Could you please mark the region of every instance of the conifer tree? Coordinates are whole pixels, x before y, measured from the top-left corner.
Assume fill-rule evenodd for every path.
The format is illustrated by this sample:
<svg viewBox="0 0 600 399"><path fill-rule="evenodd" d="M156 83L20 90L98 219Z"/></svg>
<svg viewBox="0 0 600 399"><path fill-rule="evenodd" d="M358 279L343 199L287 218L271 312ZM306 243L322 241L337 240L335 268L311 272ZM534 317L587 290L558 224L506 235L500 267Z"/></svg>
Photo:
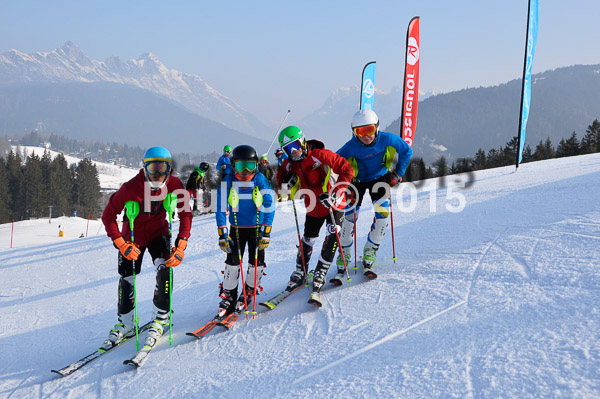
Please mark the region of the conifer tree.
<svg viewBox="0 0 600 399"><path fill-rule="evenodd" d="M77 165L75 179L76 184L75 184L77 196L77 208L79 216L83 217L87 217L88 213L94 218L98 217L99 211L100 186L97 168L96 167L91 160L86 158L81 160Z"/></svg>
<svg viewBox="0 0 600 399"><path fill-rule="evenodd" d="M67 162L62 154L58 154L51 163L50 168L49 195L54 214L58 216L63 215L70 215L72 206L71 202L72 182Z"/></svg>
<svg viewBox="0 0 600 399"><path fill-rule="evenodd" d="M600 122L596 118L592 123L586 130L586 134L581 141L581 153L585 154L599 152L600 150Z"/></svg>
<svg viewBox="0 0 600 399"><path fill-rule="evenodd" d="M0 187L4 187L0 192L0 223L6 223L10 221L11 212L10 207L11 199L9 190L7 189L8 185L8 174L5 163L4 158L0 157Z"/></svg>
<svg viewBox="0 0 600 399"><path fill-rule="evenodd" d="M448 175L448 168L446 158L443 156L436 160L433 164L434 169L435 167L435 177L440 177Z"/></svg>
<svg viewBox="0 0 600 399"><path fill-rule="evenodd" d="M19 153L11 150L7 157L6 166L8 181L8 190L10 194L10 203L11 219L20 220L25 216L25 204L23 200L24 190L22 161Z"/></svg>
<svg viewBox="0 0 600 399"><path fill-rule="evenodd" d="M42 176L41 161L39 157L33 153L27 158L23 171L24 183L24 195L23 199L25 203L26 214L25 216L29 218L33 217L38 218L44 216L48 206L46 197L44 195L44 189L42 181Z"/></svg>
<svg viewBox="0 0 600 399"><path fill-rule="evenodd" d="M485 151L483 149L479 148L476 154L473 164L474 169L477 170L481 170L486 168L487 159Z"/></svg>
<svg viewBox="0 0 600 399"><path fill-rule="evenodd" d="M545 159L551 159L556 157L556 153L554 148L549 137L548 137L544 145L545 147Z"/></svg>

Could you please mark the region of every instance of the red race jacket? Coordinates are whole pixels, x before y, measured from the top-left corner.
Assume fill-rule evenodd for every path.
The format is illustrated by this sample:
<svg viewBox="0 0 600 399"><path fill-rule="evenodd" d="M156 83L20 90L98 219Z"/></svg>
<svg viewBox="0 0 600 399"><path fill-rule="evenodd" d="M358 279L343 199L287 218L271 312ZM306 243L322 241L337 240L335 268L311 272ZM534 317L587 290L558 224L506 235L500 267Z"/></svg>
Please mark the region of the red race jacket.
<svg viewBox="0 0 600 399"><path fill-rule="evenodd" d="M309 151L307 156L302 161L292 161L289 157L284 161L278 170L277 177L278 186L280 187L285 176L290 172L298 176L300 183L300 188L312 191L315 195L316 205L310 211L311 199L307 196L304 197L305 205L309 211L307 214L314 217L325 217L329 215L329 210L322 205L318 200L318 195L329 191L334 184L336 185L335 191L337 195L341 200L335 207L342 210L345 206L345 189L352 179L354 174L353 169L349 162L344 158L333 152L324 148L324 144L320 141L316 140L310 140L307 142ZM334 173L338 175L337 180L330 174Z"/></svg>
<svg viewBox="0 0 600 399"><path fill-rule="evenodd" d="M145 193L144 184L145 180L144 171L140 170L139 174L122 185L120 189L111 196L102 216L102 220L108 236L113 240L121 236L128 241L132 240L129 222L125 216L122 231L118 231L117 216L124 210L126 201L137 201L140 205L140 212L134 221L134 233L135 243L142 247L146 247L155 238L162 235L169 236L169 224L163 204L164 197L158 201L159 189L146 203L144 199ZM186 210L177 211L180 220L178 237L188 239L190 234L192 215L186 202ZM182 207L185 189L179 178L170 175L167 182L163 189L164 196L176 190L182 190L178 193L178 207Z"/></svg>

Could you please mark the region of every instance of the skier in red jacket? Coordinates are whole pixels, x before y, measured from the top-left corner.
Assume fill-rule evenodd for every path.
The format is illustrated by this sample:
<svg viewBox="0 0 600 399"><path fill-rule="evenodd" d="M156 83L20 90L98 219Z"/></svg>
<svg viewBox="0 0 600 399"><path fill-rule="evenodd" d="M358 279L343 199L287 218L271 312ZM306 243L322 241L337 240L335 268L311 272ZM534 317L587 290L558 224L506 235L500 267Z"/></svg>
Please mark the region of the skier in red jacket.
<svg viewBox="0 0 600 399"><path fill-rule="evenodd" d="M180 180L172 175L172 159L170 153L162 147L150 147L144 155L144 167L134 178L123 184L121 188L111 196L102 216L107 234L119 250L118 259L118 271L120 275L118 301L118 322L110 332L106 342L108 346L117 344L125 337L131 336L136 326L135 313L135 301L133 269L135 265L135 275L140 273L144 253L147 248L156 268L156 285L153 301L154 305L152 323L148 330L148 335L156 339L163 333L163 328L168 325L170 305L169 267L175 267L181 263L190 233L192 217L189 207L189 197L185 198L187 192ZM177 209L180 222L175 246L171 251L170 244L171 240L166 211L163 205L163 201L166 195L174 191L179 199L178 204L183 204L183 210ZM124 217L122 232L118 228L117 217L124 209L127 201L133 201L139 203L139 214L134 218L133 233L128 218Z"/></svg>
<svg viewBox="0 0 600 399"><path fill-rule="evenodd" d="M324 223L327 225L325 238L319 259L314 271L313 290L309 303L320 306L320 291L326 279L327 272L336 252L338 245L336 230L339 232L344 216L343 210L346 205L345 194L347 186L353 176L353 170L351 166L344 158L329 150L325 149L322 142L315 140L306 141L301 130L295 126L288 126L280 132L279 139L280 146L288 156L279 169L277 175L278 187L285 183L294 192L298 187L304 191L304 198L307 211L301 247L298 252L296 260L296 269L291 275L287 290L292 291L307 280L305 272L308 266L314 244ZM332 172L338 175L335 187Z"/></svg>

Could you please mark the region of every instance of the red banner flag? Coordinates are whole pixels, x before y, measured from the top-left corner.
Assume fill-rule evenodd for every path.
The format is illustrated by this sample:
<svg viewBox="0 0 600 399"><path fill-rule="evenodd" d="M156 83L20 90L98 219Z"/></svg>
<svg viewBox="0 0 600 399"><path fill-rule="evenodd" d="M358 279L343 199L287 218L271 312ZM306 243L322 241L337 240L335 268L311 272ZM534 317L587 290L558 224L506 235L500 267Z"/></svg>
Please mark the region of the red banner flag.
<svg viewBox="0 0 600 399"><path fill-rule="evenodd" d="M410 20L407 33L406 50L405 58L406 62L404 80L404 87L402 115L400 124L401 128L400 136L406 141L408 145L412 147L417 124L418 99L419 95L419 80L420 48L419 17L415 17Z"/></svg>

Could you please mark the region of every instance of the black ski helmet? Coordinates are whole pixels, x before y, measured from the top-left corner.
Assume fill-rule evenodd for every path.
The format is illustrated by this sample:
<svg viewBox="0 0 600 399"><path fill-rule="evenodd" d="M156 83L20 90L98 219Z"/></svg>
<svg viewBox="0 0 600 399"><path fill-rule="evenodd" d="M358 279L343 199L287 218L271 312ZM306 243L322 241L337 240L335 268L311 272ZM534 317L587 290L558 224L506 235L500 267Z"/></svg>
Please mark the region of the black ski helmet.
<svg viewBox="0 0 600 399"><path fill-rule="evenodd" d="M210 166L207 162L201 162L199 166L200 170L204 171L202 172L207 172L209 170Z"/></svg>
<svg viewBox="0 0 600 399"><path fill-rule="evenodd" d="M231 164L237 179L243 181L250 181L254 176L258 167L259 159L256 150L252 147L248 145L241 145L234 148L231 154ZM247 163L254 163L252 170L243 166ZM240 166L235 164L240 163Z"/></svg>
<svg viewBox="0 0 600 399"><path fill-rule="evenodd" d="M256 150L252 146L246 145L241 145L234 148L232 152L231 159L232 163L239 160L244 161L248 161L253 160L258 163L259 159Z"/></svg>

